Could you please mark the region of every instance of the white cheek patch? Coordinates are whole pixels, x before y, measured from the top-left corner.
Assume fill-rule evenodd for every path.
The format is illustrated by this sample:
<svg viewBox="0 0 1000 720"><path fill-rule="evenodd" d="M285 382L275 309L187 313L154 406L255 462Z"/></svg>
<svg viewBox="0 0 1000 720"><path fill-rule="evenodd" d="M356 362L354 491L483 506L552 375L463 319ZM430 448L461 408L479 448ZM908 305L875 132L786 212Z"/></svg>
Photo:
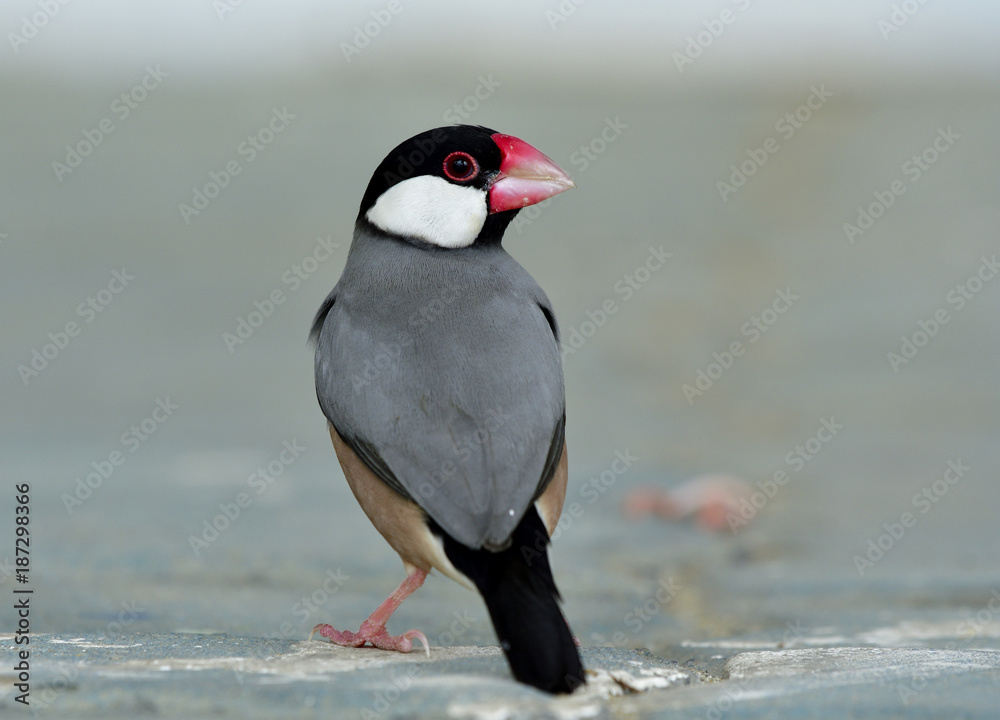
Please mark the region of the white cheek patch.
<svg viewBox="0 0 1000 720"><path fill-rule="evenodd" d="M444 248L458 248L470 246L479 234L487 217L486 191L472 187L455 185L442 178L431 176L419 176L400 182L382 194L366 214L367 219L382 230L396 235L414 237Z"/></svg>

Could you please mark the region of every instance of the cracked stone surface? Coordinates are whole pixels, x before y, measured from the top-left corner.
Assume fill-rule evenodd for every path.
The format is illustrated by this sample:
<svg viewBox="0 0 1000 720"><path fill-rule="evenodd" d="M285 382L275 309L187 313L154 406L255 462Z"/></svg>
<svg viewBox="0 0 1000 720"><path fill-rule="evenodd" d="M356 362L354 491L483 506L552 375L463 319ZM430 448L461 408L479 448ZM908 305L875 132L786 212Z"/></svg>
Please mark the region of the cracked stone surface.
<svg viewBox="0 0 1000 720"><path fill-rule="evenodd" d="M305 717L351 710L365 717L442 716L473 719L535 717L556 718L694 716L756 717L792 711L803 717L832 717L839 711L880 718L889 706L912 718L946 711L952 692L961 691L965 715L986 717L995 712L1000 670L1000 651L841 647L741 652L730 657L721 676L654 657L647 651L583 648L588 684L569 697L554 698L511 681L502 655L496 647L460 646L434 649L429 660L423 653L399 654L368 648L342 648L318 641L269 640L193 634L154 635L134 634L123 644L120 638L101 636L35 636L34 711L59 717L106 718L145 716L200 717ZM4 667L14 664L11 638L4 635ZM0 709L17 710L10 691L0 695Z"/></svg>
<svg viewBox="0 0 1000 720"><path fill-rule="evenodd" d="M647 651L583 648L588 684L570 697L555 698L511 681L500 648L462 646L433 649L430 659L422 653L403 654L368 648L341 648L322 641L281 641L192 634L154 635L130 635L127 642L100 636L36 636L33 640L33 709L57 716L95 717L125 717L142 714L190 717L207 714L235 717L295 716L299 713L344 711L347 707L372 716L410 716L439 708L452 718L516 717L525 714L554 717L591 717L603 715L609 699L659 692L701 682L700 674L650 655ZM12 638L4 635L4 667L15 664ZM17 710L13 695L6 687L0 697L0 709Z"/></svg>

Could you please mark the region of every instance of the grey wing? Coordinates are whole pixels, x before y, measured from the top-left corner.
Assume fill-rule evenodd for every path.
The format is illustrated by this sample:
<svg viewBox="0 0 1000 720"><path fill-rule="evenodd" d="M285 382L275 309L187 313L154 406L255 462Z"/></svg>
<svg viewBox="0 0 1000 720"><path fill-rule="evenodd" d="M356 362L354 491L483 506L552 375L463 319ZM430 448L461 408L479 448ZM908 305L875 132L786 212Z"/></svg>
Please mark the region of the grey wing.
<svg viewBox="0 0 1000 720"><path fill-rule="evenodd" d="M559 460L564 442L565 400L555 324L547 299L540 290L535 293L457 307L430 322L391 323L363 304L331 302L319 332L316 361L317 394L326 417L371 470L394 489L415 501L452 537L470 547L503 547L527 508L551 480Z"/></svg>

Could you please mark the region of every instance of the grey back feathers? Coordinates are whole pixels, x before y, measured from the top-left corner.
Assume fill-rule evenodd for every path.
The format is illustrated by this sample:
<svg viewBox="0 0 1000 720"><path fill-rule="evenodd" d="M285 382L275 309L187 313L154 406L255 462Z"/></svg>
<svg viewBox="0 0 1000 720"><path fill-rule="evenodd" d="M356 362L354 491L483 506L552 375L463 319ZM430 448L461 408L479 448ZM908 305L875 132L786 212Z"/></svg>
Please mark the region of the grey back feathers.
<svg viewBox="0 0 1000 720"><path fill-rule="evenodd" d="M557 335L550 303L536 281L498 245L431 251L387 236L360 222L341 278L317 317L313 330L317 342L315 368L318 400L330 423L376 475L421 506L452 537L469 548L503 548L525 512L550 479L562 450L565 398Z"/></svg>

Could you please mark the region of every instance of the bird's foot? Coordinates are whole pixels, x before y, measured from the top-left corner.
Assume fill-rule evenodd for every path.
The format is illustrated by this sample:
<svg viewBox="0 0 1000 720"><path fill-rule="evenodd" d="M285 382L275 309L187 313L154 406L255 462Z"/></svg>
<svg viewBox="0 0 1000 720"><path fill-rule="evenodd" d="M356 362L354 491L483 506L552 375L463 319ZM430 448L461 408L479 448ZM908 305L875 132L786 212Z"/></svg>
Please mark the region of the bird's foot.
<svg viewBox="0 0 1000 720"><path fill-rule="evenodd" d="M368 643L380 649L409 653L413 648L413 640L420 640L423 644L428 657L430 656L429 642L424 634L417 630L410 630L398 636L390 636L385 625L389 618L405 598L421 586L428 572L406 564L408 575L399 586L362 624L358 632L339 631L327 624L317 624L309 635L310 640L317 632L335 644L348 647L361 647Z"/></svg>
<svg viewBox="0 0 1000 720"><path fill-rule="evenodd" d="M366 620L362 625L358 632L340 631L327 624L319 624L315 626L310 634L310 640L315 633L329 639L332 643L347 647L361 647L368 643L377 648L405 653L411 652L413 648L413 640L419 640L423 645L428 656L430 655L429 643L425 635L417 630L410 630L398 636L390 636L385 626Z"/></svg>

